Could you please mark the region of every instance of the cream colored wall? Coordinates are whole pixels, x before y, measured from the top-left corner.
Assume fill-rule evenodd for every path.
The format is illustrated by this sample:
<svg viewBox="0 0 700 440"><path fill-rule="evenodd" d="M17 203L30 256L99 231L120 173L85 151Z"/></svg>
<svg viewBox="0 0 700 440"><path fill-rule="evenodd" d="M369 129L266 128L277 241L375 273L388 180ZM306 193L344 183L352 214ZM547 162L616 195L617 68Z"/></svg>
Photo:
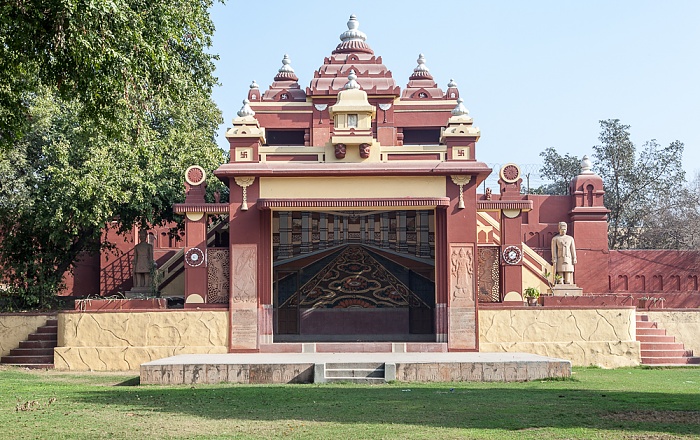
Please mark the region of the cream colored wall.
<svg viewBox="0 0 700 440"><path fill-rule="evenodd" d="M446 197L446 182L445 177L360 177L304 178L260 178L260 198L300 198L383 198L406 197L407 193L414 197Z"/></svg>
<svg viewBox="0 0 700 440"><path fill-rule="evenodd" d="M21 341L27 340L29 334L34 333L38 327L45 325L48 319L53 319L54 315L17 314L0 314L0 356L4 356L9 355L11 350L17 348Z"/></svg>
<svg viewBox="0 0 700 440"><path fill-rule="evenodd" d="M546 309L533 307L525 309L479 310L479 326L480 352L526 352L570 360L574 366L596 365L605 368L610 368L639 365L640 361L639 343L635 339L636 330L634 309Z"/></svg>
<svg viewBox="0 0 700 440"><path fill-rule="evenodd" d="M180 354L223 353L228 352L228 311L169 311L160 312L80 313L62 313L58 315L58 346L55 350L55 368L61 370L139 370L140 363Z"/></svg>
<svg viewBox="0 0 700 440"><path fill-rule="evenodd" d="M677 342L682 342L686 350L693 350L694 356L700 356L700 310L694 309L680 311L645 311L651 321L656 321L660 328L666 329L668 335L674 336Z"/></svg>

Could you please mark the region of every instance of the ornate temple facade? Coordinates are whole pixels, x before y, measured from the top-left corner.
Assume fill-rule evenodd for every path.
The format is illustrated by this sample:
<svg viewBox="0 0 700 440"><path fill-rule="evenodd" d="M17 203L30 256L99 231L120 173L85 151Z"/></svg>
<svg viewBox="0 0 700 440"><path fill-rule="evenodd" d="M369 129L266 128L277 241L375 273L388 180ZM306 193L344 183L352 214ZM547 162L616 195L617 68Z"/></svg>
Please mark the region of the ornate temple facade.
<svg viewBox="0 0 700 440"><path fill-rule="evenodd" d="M162 296L183 298L185 309L228 310L228 352L363 351L355 343L374 344L371 350L404 351L479 351L479 312L523 306L522 291L531 286L550 293L553 281L550 244L560 222L565 222L576 244L578 260L572 286L539 300L541 306L601 306L602 294L623 293L603 302L628 307L639 297L662 292L667 303L689 307L699 301L697 273L700 254L669 251L609 251L602 179L591 171L589 161L584 158L580 174L571 181L570 196L522 195L520 168L512 162L495 171L478 159L480 131L466 108L456 82L451 79L443 91L434 80L421 53L413 72L405 72L403 89L368 44L356 18L352 15L338 45L315 72L309 86L303 90L288 55L266 91L254 82L226 137L230 145L230 160L209 176L196 164L185 175L186 201L173 209L186 217L184 239L177 243L163 230L151 231ZM101 255L99 293L104 296L130 289L132 243L122 244L123 254L117 258ZM204 198L207 179L220 178L230 189L229 203L207 203ZM492 171L498 174L498 189L479 188Z"/></svg>
<svg viewBox="0 0 700 440"><path fill-rule="evenodd" d="M514 299L520 302L524 284L545 286L551 266L534 248L545 248L560 218L532 232L523 227L536 204L520 194L521 175L518 166L511 163L500 170L500 195L477 195L477 188L493 170L478 160L477 144L481 133L466 109L455 81L451 80L444 91L436 84L421 53L403 90L368 44L356 18L352 15L340 42L315 73L308 88L302 89L287 54L269 89L263 91L254 81L227 135L231 160L213 173L230 186L229 204L207 204L204 200L205 173L200 167L191 167L186 174L187 200L175 210L186 215L185 250L185 308L228 302L231 326L230 351L302 351L305 342L404 342L407 350L478 351L478 304ZM602 205L602 180L592 175L579 185L580 202L571 213L571 220L605 232L605 209ZM227 249L207 249L208 215L228 215L229 244ZM534 240L522 236L530 231Z"/></svg>

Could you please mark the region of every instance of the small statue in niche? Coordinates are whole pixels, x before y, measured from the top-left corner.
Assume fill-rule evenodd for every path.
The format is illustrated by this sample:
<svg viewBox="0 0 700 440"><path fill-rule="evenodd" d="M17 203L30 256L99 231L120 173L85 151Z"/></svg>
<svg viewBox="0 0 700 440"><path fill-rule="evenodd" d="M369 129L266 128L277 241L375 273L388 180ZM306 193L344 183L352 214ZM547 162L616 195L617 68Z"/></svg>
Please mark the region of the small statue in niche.
<svg viewBox="0 0 700 440"><path fill-rule="evenodd" d="M153 245L147 242L147 232L144 228L139 231L139 242L134 248L133 273L133 281L134 289L143 290L150 290L152 287L152 271L154 264L153 249Z"/></svg>
<svg viewBox="0 0 700 440"><path fill-rule="evenodd" d="M564 222L559 222L558 227L559 231L559 235L553 237L551 244L552 262L556 274L561 276L557 284L573 284L573 278L574 266L577 262L575 245L573 237L566 235L568 225Z"/></svg>
<svg viewBox="0 0 700 440"><path fill-rule="evenodd" d="M359 151L360 157L364 159L369 158L370 154L370 144L366 143L363 143L359 145Z"/></svg>
<svg viewBox="0 0 700 440"><path fill-rule="evenodd" d="M341 143L335 145L335 157L338 159L344 159L346 155L346 145Z"/></svg>

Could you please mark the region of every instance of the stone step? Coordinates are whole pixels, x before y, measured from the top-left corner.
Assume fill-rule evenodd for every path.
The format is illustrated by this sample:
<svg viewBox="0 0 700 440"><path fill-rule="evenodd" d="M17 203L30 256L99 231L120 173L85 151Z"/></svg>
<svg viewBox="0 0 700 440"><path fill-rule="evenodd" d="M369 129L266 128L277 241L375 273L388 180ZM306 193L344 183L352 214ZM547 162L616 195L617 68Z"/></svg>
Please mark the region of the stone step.
<svg viewBox="0 0 700 440"><path fill-rule="evenodd" d="M637 336L657 335L661 336L666 335L666 331L665 329L655 328L637 328Z"/></svg>
<svg viewBox="0 0 700 440"><path fill-rule="evenodd" d="M672 357L692 357L692 350L677 349L675 350L650 350L642 348L640 352L642 358Z"/></svg>
<svg viewBox="0 0 700 440"><path fill-rule="evenodd" d="M649 321L649 319L648 315L642 314L637 314L636 317L636 321L639 322L644 322Z"/></svg>
<svg viewBox="0 0 700 440"><path fill-rule="evenodd" d="M0 358L0 363L7 364L17 365L36 364L53 364L54 359L54 355L46 356L15 356L10 355Z"/></svg>
<svg viewBox="0 0 700 440"><path fill-rule="evenodd" d="M333 378L380 378L383 380L385 376L385 372L383 368L381 369L326 369L325 373L326 379Z"/></svg>
<svg viewBox="0 0 700 440"><path fill-rule="evenodd" d="M641 357L642 364L647 365L678 365L695 364L700 363L700 358L690 357Z"/></svg>
<svg viewBox="0 0 700 440"><path fill-rule="evenodd" d="M48 319L45 325L50 326L58 326L58 320L56 319Z"/></svg>
<svg viewBox="0 0 700 440"><path fill-rule="evenodd" d="M656 322L642 321L638 321L637 320L636 325L637 330L644 328L657 328L657 324Z"/></svg>
<svg viewBox="0 0 700 440"><path fill-rule="evenodd" d="M386 379L382 378L369 378L347 377L335 377L333 378L326 378L326 383L335 383L350 382L356 384L384 384Z"/></svg>
<svg viewBox="0 0 700 440"><path fill-rule="evenodd" d="M660 335L637 335L637 340L641 343L651 342L652 343L667 343L665 342L671 343L676 342L674 336Z"/></svg>
<svg viewBox="0 0 700 440"><path fill-rule="evenodd" d="M24 368L35 369L54 369L54 366L55 367L53 363L50 364L46 363L36 363L26 364L27 363L18 364L8 363L4 365L6 365L15 366Z"/></svg>
<svg viewBox="0 0 700 440"><path fill-rule="evenodd" d="M10 350L10 356L54 356L54 348L16 348Z"/></svg>
<svg viewBox="0 0 700 440"><path fill-rule="evenodd" d="M52 326L44 325L46 326L42 326L37 329L36 333L46 333L57 334L58 330L57 326Z"/></svg>
<svg viewBox="0 0 700 440"><path fill-rule="evenodd" d="M674 342L640 342L640 349L643 350L684 350L684 343Z"/></svg>
<svg viewBox="0 0 700 440"><path fill-rule="evenodd" d="M35 348L53 348L57 346L57 340L38 340L36 341L21 341L18 348L28 348L26 349Z"/></svg>
<svg viewBox="0 0 700 440"><path fill-rule="evenodd" d="M370 369L374 370L379 369L384 369L384 363L369 362L367 363L327 363L325 366L326 370L352 369Z"/></svg>
<svg viewBox="0 0 700 440"><path fill-rule="evenodd" d="M28 336L28 340L33 341L57 341L57 336L59 336L55 333L33 333Z"/></svg>

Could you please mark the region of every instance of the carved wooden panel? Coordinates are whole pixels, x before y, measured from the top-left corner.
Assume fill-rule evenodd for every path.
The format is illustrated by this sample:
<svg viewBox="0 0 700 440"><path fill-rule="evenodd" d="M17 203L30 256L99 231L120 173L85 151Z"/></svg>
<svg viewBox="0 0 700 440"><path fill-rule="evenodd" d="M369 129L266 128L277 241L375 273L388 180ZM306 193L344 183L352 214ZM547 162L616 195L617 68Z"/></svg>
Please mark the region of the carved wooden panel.
<svg viewBox="0 0 700 440"><path fill-rule="evenodd" d="M229 299L230 275L230 253L228 249L207 249L207 261L208 263L207 270L208 285L206 303L227 303Z"/></svg>
<svg viewBox="0 0 700 440"><path fill-rule="evenodd" d="M478 282L479 302L500 302L500 276L499 251L499 247L478 247Z"/></svg>

